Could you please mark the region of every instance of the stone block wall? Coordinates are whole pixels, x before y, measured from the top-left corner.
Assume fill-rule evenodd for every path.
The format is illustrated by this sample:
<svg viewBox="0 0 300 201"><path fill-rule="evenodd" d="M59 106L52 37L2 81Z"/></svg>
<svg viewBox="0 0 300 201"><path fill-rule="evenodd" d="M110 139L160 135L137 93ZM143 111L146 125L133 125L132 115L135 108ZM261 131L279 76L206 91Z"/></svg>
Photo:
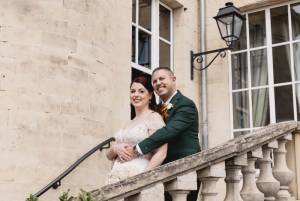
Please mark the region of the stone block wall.
<svg viewBox="0 0 300 201"><path fill-rule="evenodd" d="M128 89L131 77L130 62L131 14L131 1L81 0L9 0L0 2L0 152L0 188L1 200L22 201L31 193L35 193L58 175L82 155L90 149L109 137L126 121L130 118L129 107ZM62 182L62 186L58 191L51 190L46 195L41 197L42 201L55 200L61 192L71 188L71 194L77 194L80 188L91 190L98 187L104 183L106 173L110 167L110 163L105 159L103 153L96 153L83 164L73 173ZM113 14L122 12L122 16Z"/></svg>

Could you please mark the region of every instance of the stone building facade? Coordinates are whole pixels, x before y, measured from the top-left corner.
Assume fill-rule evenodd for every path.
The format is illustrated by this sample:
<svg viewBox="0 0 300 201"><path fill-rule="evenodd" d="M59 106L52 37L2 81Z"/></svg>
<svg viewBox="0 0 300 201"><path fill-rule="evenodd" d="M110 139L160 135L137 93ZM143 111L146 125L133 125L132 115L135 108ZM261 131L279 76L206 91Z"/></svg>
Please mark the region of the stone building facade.
<svg viewBox="0 0 300 201"><path fill-rule="evenodd" d="M201 0L108 0L8 0L0 2L0 158L0 192L3 200L21 201L31 193L36 192L58 175L88 150L110 137L125 123L130 120L129 87L132 77L142 73L150 74L152 70L158 66L170 66L177 76L178 88L197 103L200 117L202 112L201 101L201 73L195 72L195 80L190 80L190 50L198 52L200 48L200 40ZM246 47L241 44L224 59L218 58L207 71L208 147L212 147L236 136L266 125L284 120L298 120L297 70L300 66L298 51L299 45L299 1L277 0L233 0L234 5L242 10L246 17L246 23L254 21L245 27L243 38ZM97 152L62 181L62 186L56 190L50 190L40 198L44 201L55 200L61 192L71 189L71 193L76 195L79 189L91 190L104 185L105 177L111 165L105 158L103 152ZM219 36L219 32L213 17L226 1L220 0L205 1L205 20L206 50L216 49L226 46ZM281 45L287 45L290 51L285 57L291 69L284 82L275 83L272 77L275 71L273 67L276 56L272 50ZM267 67L268 80L260 85L252 86L250 74L251 59L251 51L259 50L266 59L268 64L262 62L255 67ZM264 120L254 124L254 105L254 91L261 89L268 92L267 110L257 109L265 113ZM272 36L272 17L284 16L287 21L285 28L290 32L281 34L289 38L273 45L270 36ZM252 26L265 24L263 44L251 47L251 27ZM286 86L290 93L279 91L283 100L276 96L276 87ZM292 115L277 112L284 105ZM288 104L275 105L287 100ZM236 84L245 87L235 88ZM278 75L284 70L279 68ZM284 8L276 10L277 6Z"/></svg>

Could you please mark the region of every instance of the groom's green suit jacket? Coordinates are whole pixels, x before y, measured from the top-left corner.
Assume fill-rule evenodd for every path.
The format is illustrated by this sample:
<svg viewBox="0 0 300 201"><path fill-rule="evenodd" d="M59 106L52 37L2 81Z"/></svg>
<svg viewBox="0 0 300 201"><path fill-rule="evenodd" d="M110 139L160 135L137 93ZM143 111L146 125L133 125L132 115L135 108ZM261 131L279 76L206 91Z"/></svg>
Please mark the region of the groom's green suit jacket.
<svg viewBox="0 0 300 201"><path fill-rule="evenodd" d="M166 121L166 126L160 129L155 132L149 137L144 140L138 144L143 154L145 154L166 143L168 143L168 149L167 156L164 163L167 163L184 157L198 152L201 150L200 148L198 136L198 114L197 109L193 101L188 98L184 96L177 90L177 93L170 102L173 106L168 111L168 117Z"/></svg>

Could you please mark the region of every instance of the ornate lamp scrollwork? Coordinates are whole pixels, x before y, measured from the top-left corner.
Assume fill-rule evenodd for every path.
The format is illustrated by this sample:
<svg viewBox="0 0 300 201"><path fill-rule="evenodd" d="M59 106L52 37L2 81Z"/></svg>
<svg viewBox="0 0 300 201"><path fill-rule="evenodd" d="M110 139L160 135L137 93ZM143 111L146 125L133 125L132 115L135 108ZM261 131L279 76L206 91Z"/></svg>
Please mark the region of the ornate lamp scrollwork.
<svg viewBox="0 0 300 201"><path fill-rule="evenodd" d="M219 55L223 58L226 56L226 50L231 50L233 46L234 42L235 42L239 39L244 19L245 19L241 14L239 9L234 6L233 3L229 2L225 4L225 7L219 9L218 15L213 18L216 20L219 31L222 39L226 42L227 48L223 48L194 54L192 50L191 53L191 79L192 81L194 77L194 73L193 70L200 70L200 71L204 70L209 67L212 63ZM203 56L212 53L217 53L211 61L205 66L200 68L196 68L194 65L194 62L201 63L203 63Z"/></svg>
<svg viewBox="0 0 300 201"><path fill-rule="evenodd" d="M223 58L226 57L226 50L230 50L232 48L228 47L227 48L223 48L210 51L198 53L194 54L192 50L191 53L191 80L193 80L194 76L194 70L198 70L200 71L204 70L210 66L213 62L219 55ZM213 53L217 53L214 57L206 66L202 67L199 68L195 67L194 63L198 63L199 64L203 63L203 55L211 54Z"/></svg>

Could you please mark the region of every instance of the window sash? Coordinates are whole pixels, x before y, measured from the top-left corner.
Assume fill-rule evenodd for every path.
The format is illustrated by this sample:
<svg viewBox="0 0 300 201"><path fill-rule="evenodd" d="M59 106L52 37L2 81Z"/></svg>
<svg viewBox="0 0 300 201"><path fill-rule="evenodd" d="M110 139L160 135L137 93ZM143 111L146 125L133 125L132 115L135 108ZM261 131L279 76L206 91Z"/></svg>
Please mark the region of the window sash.
<svg viewBox="0 0 300 201"><path fill-rule="evenodd" d="M230 69L229 72L230 94L230 113L232 137L239 132L245 133L260 128L253 125L253 106L252 104L253 90L263 89L267 89L269 93L269 107L270 123L276 123L276 112L275 91L276 87L291 87L292 91L292 98L291 102L293 110L293 114L291 114L296 121L298 119L297 115L296 90L295 92L296 85L300 83L300 80L295 80L295 69L294 65L295 60L294 49L294 43L300 43L300 39L296 40L292 38L291 6L292 5L300 2L299 0L292 2L281 4L263 9L258 9L254 11L245 14L246 19L245 23L246 27L246 38L247 48L245 49L233 51L230 53L229 60ZM273 9L282 6L288 6L288 37L289 37L288 41L283 42L274 44L272 42L271 19L271 9ZM273 49L279 46L284 46L288 47L289 54L290 70L291 76L291 80L281 83L274 83L273 53ZM250 117L250 124L249 128L234 129L233 110L234 110L232 97L234 93L241 92L243 91L247 92L248 96L249 109ZM266 48L267 54L267 71L268 81L266 85L260 86L253 86L252 82L251 69L250 53L254 51L261 50ZM250 47L249 30L249 15L260 11L265 11L266 38L266 44L262 46L254 47ZM248 80L247 87L242 89L233 89L233 84L234 78L232 72L232 63L231 56L242 53L247 54L247 67L248 65L247 80Z"/></svg>
<svg viewBox="0 0 300 201"><path fill-rule="evenodd" d="M170 62L170 67L173 71L173 10L158 0L152 0L151 9L151 29L150 31L139 25L139 21L138 17L139 15L139 11L138 0L136 0L136 10L135 12L137 17L135 22L132 22L132 27L135 27L135 61L131 61L131 66L136 69L140 71L144 72L148 74L151 74L152 70L158 67L159 65L159 58L160 52L159 45L160 41L162 41L170 46L170 56L169 54ZM150 62L151 64L149 68L145 67L146 66L139 65L138 58L139 49L138 44L139 35L138 34L139 31L143 31L151 36L151 58ZM166 9L170 11L170 40L163 38L159 35L159 10L160 6L162 6Z"/></svg>

